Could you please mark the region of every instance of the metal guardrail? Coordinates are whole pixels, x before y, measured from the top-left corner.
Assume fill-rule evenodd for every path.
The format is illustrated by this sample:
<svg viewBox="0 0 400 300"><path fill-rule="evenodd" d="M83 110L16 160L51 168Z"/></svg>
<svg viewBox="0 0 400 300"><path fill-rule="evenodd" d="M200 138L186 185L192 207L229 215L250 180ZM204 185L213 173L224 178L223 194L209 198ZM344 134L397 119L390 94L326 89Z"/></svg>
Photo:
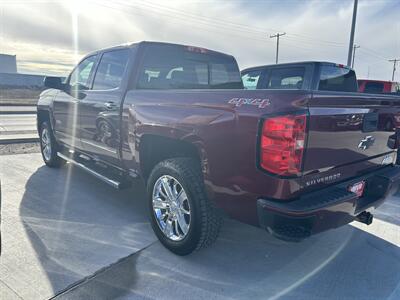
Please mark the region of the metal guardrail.
<svg viewBox="0 0 400 300"><path fill-rule="evenodd" d="M36 106L26 105L11 105L7 106L3 105L0 105L0 145L10 144L31 143L35 143L39 141L36 129Z"/></svg>
<svg viewBox="0 0 400 300"><path fill-rule="evenodd" d="M4 139L0 140L0 145L13 144L33 143L37 143L39 142L39 138L23 138L21 139Z"/></svg>
<svg viewBox="0 0 400 300"><path fill-rule="evenodd" d="M0 105L0 115L20 114L35 114L37 113L37 109L36 106L24 105L14 105L10 106Z"/></svg>

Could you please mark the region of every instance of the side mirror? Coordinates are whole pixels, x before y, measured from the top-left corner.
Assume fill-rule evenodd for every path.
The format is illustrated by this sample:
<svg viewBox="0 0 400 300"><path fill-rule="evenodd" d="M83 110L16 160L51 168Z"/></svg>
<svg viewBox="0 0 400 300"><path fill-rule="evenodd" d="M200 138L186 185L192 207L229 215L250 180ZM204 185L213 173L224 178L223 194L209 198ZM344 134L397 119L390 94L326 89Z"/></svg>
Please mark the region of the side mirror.
<svg viewBox="0 0 400 300"><path fill-rule="evenodd" d="M60 77L46 76L44 80L44 86L48 88L50 88L62 90L64 86L63 85Z"/></svg>

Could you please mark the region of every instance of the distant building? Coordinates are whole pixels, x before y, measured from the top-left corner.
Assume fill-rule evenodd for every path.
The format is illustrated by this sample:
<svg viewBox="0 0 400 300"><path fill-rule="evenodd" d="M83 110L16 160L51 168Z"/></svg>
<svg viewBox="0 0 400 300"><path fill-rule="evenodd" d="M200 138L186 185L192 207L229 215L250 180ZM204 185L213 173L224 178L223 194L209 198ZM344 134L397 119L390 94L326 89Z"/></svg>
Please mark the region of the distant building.
<svg viewBox="0 0 400 300"><path fill-rule="evenodd" d="M5 89L21 88L25 88L32 89L30 88L39 89L43 88L43 84L44 76L42 75L37 75L25 74L17 73L17 62L16 55L0 54L0 88Z"/></svg>
<svg viewBox="0 0 400 300"><path fill-rule="evenodd" d="M9 73L0 73L0 88L18 88L22 87L33 88L39 88L43 87L44 76L42 75L34 75L17 73L13 74Z"/></svg>
<svg viewBox="0 0 400 300"><path fill-rule="evenodd" d="M0 54L0 73L10 73L14 74L17 73L17 66L16 59L16 55L14 55Z"/></svg>

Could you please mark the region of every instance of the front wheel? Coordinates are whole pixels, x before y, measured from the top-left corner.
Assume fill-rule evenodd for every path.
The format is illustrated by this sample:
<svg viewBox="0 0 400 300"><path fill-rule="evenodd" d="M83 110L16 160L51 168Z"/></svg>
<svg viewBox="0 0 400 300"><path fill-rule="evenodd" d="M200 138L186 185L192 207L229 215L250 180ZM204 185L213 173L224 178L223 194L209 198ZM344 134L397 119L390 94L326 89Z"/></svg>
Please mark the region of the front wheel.
<svg viewBox="0 0 400 300"><path fill-rule="evenodd" d="M62 166L66 162L60 158L57 154L59 147L52 132L49 122L42 122L40 129L40 143L41 153L44 161L47 166L55 168Z"/></svg>
<svg viewBox="0 0 400 300"><path fill-rule="evenodd" d="M158 238L165 247L174 253L180 255L186 255L196 250L207 247L214 242L218 235L222 221L222 217L207 196L205 190L201 172L199 167L195 160L188 158L176 158L166 160L157 164L150 175L147 186L148 201L150 213L150 220L153 229Z"/></svg>

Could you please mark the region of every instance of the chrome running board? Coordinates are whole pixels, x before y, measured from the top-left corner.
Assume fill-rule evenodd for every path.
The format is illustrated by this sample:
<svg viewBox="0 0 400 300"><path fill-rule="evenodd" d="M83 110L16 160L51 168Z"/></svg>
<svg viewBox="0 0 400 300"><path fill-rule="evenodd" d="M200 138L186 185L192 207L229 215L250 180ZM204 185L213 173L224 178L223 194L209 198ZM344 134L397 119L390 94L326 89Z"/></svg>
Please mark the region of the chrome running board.
<svg viewBox="0 0 400 300"><path fill-rule="evenodd" d="M97 178L117 189L122 189L124 185L120 182L113 179L111 179L90 168L86 166L82 163L78 162L71 158L59 152L57 152L57 156L70 163L73 165L78 167L87 172L93 175Z"/></svg>

